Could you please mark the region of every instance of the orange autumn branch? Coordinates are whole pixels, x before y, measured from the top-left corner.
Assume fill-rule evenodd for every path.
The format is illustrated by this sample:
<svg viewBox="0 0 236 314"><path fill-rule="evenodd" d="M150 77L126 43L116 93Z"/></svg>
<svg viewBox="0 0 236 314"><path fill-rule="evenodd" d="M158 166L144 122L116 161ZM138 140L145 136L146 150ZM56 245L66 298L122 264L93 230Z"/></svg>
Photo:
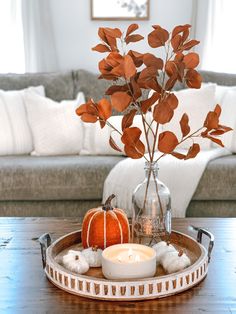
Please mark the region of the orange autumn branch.
<svg viewBox="0 0 236 314"><path fill-rule="evenodd" d="M107 123L114 131L119 133L123 147L118 147L111 135L109 142L113 149L125 152L127 156L135 159L143 157L147 159L145 155L145 146L151 163L154 159L154 153L158 150L161 154L158 159L169 153L177 158L182 159L194 158L200 151L200 144L193 142L196 137L206 138L221 146L224 146L219 137L232 129L219 123L221 111L220 105L216 105L215 109L207 114L203 125L197 130L190 132L188 113L184 113L179 123L183 138L179 139L172 131L166 131L159 134L159 126L170 122L174 117L174 112L179 104L178 97L171 91L178 82L185 83L188 88L200 88L202 80L200 74L195 70L199 63L199 57L197 53L189 51L200 42L189 39L190 24L176 26L171 33L158 25L154 25L153 29L147 37L148 45L153 48L163 48L165 52L165 59L150 53L142 53L127 49L130 43L135 43L145 38L139 34L135 33L140 27L136 24L131 24L124 34L119 28L99 28L98 34L101 42L92 49L101 53L108 53L99 63L100 79L105 79L114 83L104 92L111 100L104 98L97 102L90 99L87 103L80 106L76 112L84 122L92 123L99 122L102 129ZM109 121L113 110L123 113L121 131L114 127ZM181 154L176 151L178 145L188 139L192 139L192 144L186 154ZM141 115L146 146L141 140L142 130L132 125L136 114ZM152 122L148 121L147 116L151 112ZM147 93L152 89L152 95ZM150 141L150 132L152 137Z"/></svg>

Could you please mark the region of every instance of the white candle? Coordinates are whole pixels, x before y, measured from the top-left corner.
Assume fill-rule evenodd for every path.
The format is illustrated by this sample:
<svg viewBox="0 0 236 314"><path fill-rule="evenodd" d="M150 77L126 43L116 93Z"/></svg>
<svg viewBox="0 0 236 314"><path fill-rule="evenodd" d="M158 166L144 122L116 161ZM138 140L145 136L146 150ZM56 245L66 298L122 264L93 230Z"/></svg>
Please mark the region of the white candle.
<svg viewBox="0 0 236 314"><path fill-rule="evenodd" d="M136 244L127 243L125 244L119 244L111 246L105 249L102 254L102 270L105 277L109 279L124 279L141 278L145 278L154 276L156 269L156 252L151 248L147 246Z"/></svg>

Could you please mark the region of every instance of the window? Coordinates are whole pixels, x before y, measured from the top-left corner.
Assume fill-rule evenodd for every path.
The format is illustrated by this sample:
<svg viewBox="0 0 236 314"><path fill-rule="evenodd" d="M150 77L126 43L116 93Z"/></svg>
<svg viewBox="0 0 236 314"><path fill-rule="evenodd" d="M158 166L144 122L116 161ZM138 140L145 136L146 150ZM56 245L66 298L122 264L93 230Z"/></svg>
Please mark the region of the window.
<svg viewBox="0 0 236 314"><path fill-rule="evenodd" d="M235 35L236 25L236 20L235 16L236 8L236 0L210 0L206 1L204 0L204 4L208 6L208 11L206 24L201 24L200 20L198 20L197 28L202 28L202 32L206 32L205 33L204 39L201 40L201 44L203 46L202 53L202 63L201 67L204 69L209 70L220 72L236 73L236 39Z"/></svg>
<svg viewBox="0 0 236 314"><path fill-rule="evenodd" d="M24 51L23 30L21 12L21 0L9 0L5 1L1 0L0 3L0 38L1 42L0 49L0 73L6 73L10 72L17 73L21 73L25 72L25 60Z"/></svg>

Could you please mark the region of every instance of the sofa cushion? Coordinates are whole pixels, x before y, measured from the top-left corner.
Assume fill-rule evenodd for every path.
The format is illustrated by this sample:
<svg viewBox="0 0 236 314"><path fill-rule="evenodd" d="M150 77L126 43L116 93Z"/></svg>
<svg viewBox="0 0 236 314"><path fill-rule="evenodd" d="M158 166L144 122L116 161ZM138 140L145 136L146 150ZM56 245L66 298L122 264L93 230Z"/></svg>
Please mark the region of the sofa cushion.
<svg viewBox="0 0 236 314"><path fill-rule="evenodd" d="M192 200L236 200L236 155L230 155L218 158L209 162L204 172Z"/></svg>
<svg viewBox="0 0 236 314"><path fill-rule="evenodd" d="M20 156L8 156L4 157L0 157L0 200L4 201L9 200L97 200L102 199L103 184L109 172L114 166L118 162L124 158L119 156L66 156L44 157Z"/></svg>
<svg viewBox="0 0 236 314"><path fill-rule="evenodd" d="M236 74L224 73L215 72L209 71L199 71L203 79L203 82L207 82L216 83L219 85L231 86L235 86L236 84Z"/></svg>
<svg viewBox="0 0 236 314"><path fill-rule="evenodd" d="M222 201L218 200L214 201L191 201L186 212L186 217L236 217L236 202L234 201Z"/></svg>
<svg viewBox="0 0 236 314"><path fill-rule="evenodd" d="M95 101L97 101L104 97L109 99L109 97L105 95L105 92L109 86L114 85L114 81L107 81L103 79L98 79L98 78L100 74L95 74L85 70L76 70L78 71L73 71L73 76L75 89L74 90L74 95L81 91L84 93L86 99L87 101L90 97L91 98ZM147 95L148 97L149 90L143 90L143 94L141 98L142 99L146 99ZM119 115L123 113L117 112L116 110L112 110L114 115ZM119 79L117 84L123 84L125 83L121 80L119 83ZM182 85L179 85L179 89L183 88Z"/></svg>
<svg viewBox="0 0 236 314"><path fill-rule="evenodd" d="M72 72L67 72L63 73L63 72L58 73L38 73L16 74L0 74L0 89L7 90L18 90L26 88L30 86L34 86L43 85L45 89L46 96L54 100L59 101L66 99L74 99L74 86L73 81Z"/></svg>
<svg viewBox="0 0 236 314"><path fill-rule="evenodd" d="M0 201L0 217L61 217L76 217L76 222L82 221L85 214L89 209L98 207L101 203L101 199L99 200L60 200L42 201L38 200L34 201Z"/></svg>
<svg viewBox="0 0 236 314"><path fill-rule="evenodd" d="M106 89L112 84L112 81L107 81L102 79L98 79L99 74L94 74L89 72L85 70L80 70L76 71L73 71L74 84L75 88L74 92L76 96L81 90L84 94L87 101L90 98L94 99L94 101L97 101L104 97Z"/></svg>

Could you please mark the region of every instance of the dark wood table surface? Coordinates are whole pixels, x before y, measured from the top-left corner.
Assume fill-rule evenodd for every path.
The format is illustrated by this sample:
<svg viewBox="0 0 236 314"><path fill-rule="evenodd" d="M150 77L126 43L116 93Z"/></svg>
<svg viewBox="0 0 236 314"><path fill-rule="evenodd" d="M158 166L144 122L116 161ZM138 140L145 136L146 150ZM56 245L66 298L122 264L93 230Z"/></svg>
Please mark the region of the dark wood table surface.
<svg viewBox="0 0 236 314"><path fill-rule="evenodd" d="M183 293L169 297L150 301L126 302L116 302L96 301L69 294L55 287L47 280L42 269L40 249L37 237L46 232L50 232L54 240L62 235L81 228L78 219L44 218L0 218L0 313L100 313L148 313L152 312L163 313L236 313L236 219L230 218L214 219L174 219L173 224L173 229L187 233L195 237L195 235L188 230L188 226L191 224L209 229L215 236L215 244L208 274L205 280L195 287Z"/></svg>

